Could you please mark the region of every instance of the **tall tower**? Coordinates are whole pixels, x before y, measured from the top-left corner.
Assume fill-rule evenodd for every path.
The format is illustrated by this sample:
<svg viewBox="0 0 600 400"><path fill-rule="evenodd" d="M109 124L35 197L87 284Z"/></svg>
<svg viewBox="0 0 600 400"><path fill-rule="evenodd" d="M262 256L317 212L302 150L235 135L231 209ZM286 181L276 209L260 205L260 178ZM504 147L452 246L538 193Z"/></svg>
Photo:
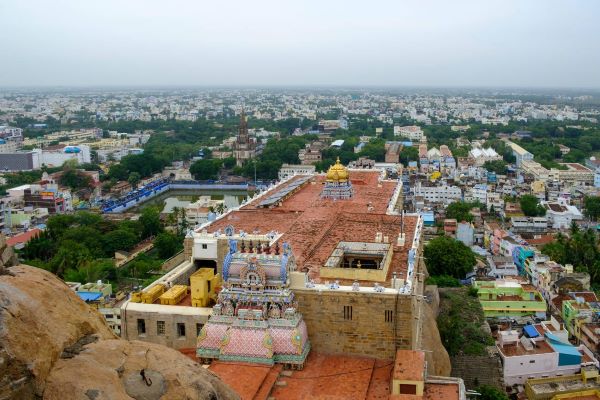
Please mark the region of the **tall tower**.
<svg viewBox="0 0 600 400"><path fill-rule="evenodd" d="M238 131L237 142L239 144L248 144L249 142L249 137L247 123L244 109L243 107L241 112L240 119L240 123Z"/></svg>
<svg viewBox="0 0 600 400"><path fill-rule="evenodd" d="M250 137L248 132L248 128L244 108L242 108L240 119L240 123L236 140L233 146L234 154L235 159L236 157L236 165L241 166L247 160L255 157L256 153L256 143L255 139Z"/></svg>

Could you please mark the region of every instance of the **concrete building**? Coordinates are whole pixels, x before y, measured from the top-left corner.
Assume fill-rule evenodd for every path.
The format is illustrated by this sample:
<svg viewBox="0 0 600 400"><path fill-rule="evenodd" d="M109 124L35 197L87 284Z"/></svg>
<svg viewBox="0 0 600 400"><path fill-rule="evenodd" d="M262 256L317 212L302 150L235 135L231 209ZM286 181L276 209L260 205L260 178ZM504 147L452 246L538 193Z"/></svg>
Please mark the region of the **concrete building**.
<svg viewBox="0 0 600 400"><path fill-rule="evenodd" d="M522 162L525 161L530 161L534 158L533 154L527 151L517 144L509 141L508 144L512 151L516 159L516 163L517 167L521 167Z"/></svg>
<svg viewBox="0 0 600 400"><path fill-rule="evenodd" d="M412 141L420 141L423 137L424 132L422 130L419 126L413 126L394 126L394 135L404 137Z"/></svg>
<svg viewBox="0 0 600 400"><path fill-rule="evenodd" d="M556 328L554 324L547 325L536 324L534 325L526 325L521 332L515 330L499 331L497 346L502 361L505 386L524 385L528 379L545 378L579 373L583 367L598 367L598 362L592 353L584 346L575 347L563 337L556 334Z"/></svg>
<svg viewBox="0 0 600 400"><path fill-rule="evenodd" d="M512 279L504 279L506 280L484 281L475 281L472 286L478 289L478 296L486 317L518 317L532 315L545 319L546 315L546 302L538 290L532 285Z"/></svg>
<svg viewBox="0 0 600 400"><path fill-rule="evenodd" d="M297 165L283 164L278 173L279 180L284 180L297 175L313 175L315 172L315 165Z"/></svg>
<svg viewBox="0 0 600 400"><path fill-rule="evenodd" d="M563 199L559 199L555 202L541 202L542 206L546 209L546 217L550 226L555 229L568 229L573 221L579 221L583 219L582 213L574 206L570 205Z"/></svg>
<svg viewBox="0 0 600 400"><path fill-rule="evenodd" d="M447 205L453 202L462 200L462 192L461 188L456 186L438 185L418 181L413 188L414 197L421 197L426 201L424 202L443 204Z"/></svg>
<svg viewBox="0 0 600 400"><path fill-rule="evenodd" d="M476 166L482 166L485 162L490 161L503 160L502 156L497 153L492 147L488 148L474 147L469 151L469 156L475 161Z"/></svg>
<svg viewBox="0 0 600 400"><path fill-rule="evenodd" d="M386 142L386 147L385 162L388 163L399 163L400 152L402 151L402 145L399 143L390 143L389 146Z"/></svg>

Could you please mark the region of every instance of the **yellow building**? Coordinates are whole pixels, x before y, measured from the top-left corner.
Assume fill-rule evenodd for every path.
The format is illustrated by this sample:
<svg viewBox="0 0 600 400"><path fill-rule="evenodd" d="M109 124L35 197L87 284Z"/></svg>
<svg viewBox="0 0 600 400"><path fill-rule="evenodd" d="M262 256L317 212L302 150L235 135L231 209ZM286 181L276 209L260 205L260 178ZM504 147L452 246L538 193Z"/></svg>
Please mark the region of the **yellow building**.
<svg viewBox="0 0 600 400"><path fill-rule="evenodd" d="M185 285L175 285L166 292L159 297L160 301L160 304L165 305L176 305L187 295L188 291L188 287Z"/></svg>
<svg viewBox="0 0 600 400"><path fill-rule="evenodd" d="M216 290L221 284L220 274L215 274L213 268L201 268L190 276L192 306L197 307L209 307L212 300L216 299Z"/></svg>

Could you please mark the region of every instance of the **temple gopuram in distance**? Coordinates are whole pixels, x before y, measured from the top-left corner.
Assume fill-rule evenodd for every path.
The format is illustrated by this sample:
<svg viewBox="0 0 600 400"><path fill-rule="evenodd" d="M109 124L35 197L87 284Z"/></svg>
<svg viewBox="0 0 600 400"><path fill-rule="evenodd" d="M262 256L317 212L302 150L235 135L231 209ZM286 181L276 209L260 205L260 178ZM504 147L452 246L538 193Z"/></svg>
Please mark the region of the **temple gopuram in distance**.
<svg viewBox="0 0 600 400"><path fill-rule="evenodd" d="M420 394L423 399L436 385L426 377L435 374L435 353L423 348L426 341L440 344L438 332L424 331L423 326L428 308L423 294L426 272L422 257L422 219L420 215L402 213L402 180L387 178L386 169L347 169L338 159L326 173L291 176L186 235L180 263L121 307L124 337L169 345L200 361L240 391L262 391L254 382L270 382L268 377L283 368L311 376L338 374L340 370L370 371L359 383L310 386L306 380L289 391L264 383L279 398L309 398L318 388L341 398L360 398L367 391L380 390L382 394ZM399 359L400 355L422 359L421 367L413 374L416 383L405 383L407 359ZM463 381L435 377L435 381L450 385L453 395L447 399L464 399ZM189 290L175 303L162 302L161 298L182 285ZM254 376L262 367L265 371L261 379Z"/></svg>

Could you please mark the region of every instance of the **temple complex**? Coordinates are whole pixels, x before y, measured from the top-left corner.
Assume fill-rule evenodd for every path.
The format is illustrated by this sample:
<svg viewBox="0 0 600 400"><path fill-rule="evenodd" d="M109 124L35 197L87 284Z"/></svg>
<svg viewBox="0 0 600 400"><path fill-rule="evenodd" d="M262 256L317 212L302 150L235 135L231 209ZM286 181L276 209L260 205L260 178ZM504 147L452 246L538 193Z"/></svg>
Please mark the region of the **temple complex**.
<svg viewBox="0 0 600 400"><path fill-rule="evenodd" d="M243 107L240 116L240 124L236 140L233 145L233 154L236 160L237 166L242 166L244 162L255 157L256 155L256 139L249 135L246 117Z"/></svg>
<svg viewBox="0 0 600 400"><path fill-rule="evenodd" d="M146 301L130 301L122 307L124 337L163 343L187 352L194 345L194 356L224 374L228 373L224 363L250 363L267 368L285 367L297 370L306 369L311 359L319 359L321 353L345 357L359 356L392 361L399 350L421 350L423 345L422 321L425 317L423 287L426 272L422 260L422 218L417 214L402 213L402 181L388 177L385 169L347 169L338 159L327 172L293 175L186 235L181 263L142 291L140 299L157 290L156 296ZM161 292L176 285L189 285L190 293L177 304L160 303ZM431 353L426 353L427 361L434 371Z"/></svg>

